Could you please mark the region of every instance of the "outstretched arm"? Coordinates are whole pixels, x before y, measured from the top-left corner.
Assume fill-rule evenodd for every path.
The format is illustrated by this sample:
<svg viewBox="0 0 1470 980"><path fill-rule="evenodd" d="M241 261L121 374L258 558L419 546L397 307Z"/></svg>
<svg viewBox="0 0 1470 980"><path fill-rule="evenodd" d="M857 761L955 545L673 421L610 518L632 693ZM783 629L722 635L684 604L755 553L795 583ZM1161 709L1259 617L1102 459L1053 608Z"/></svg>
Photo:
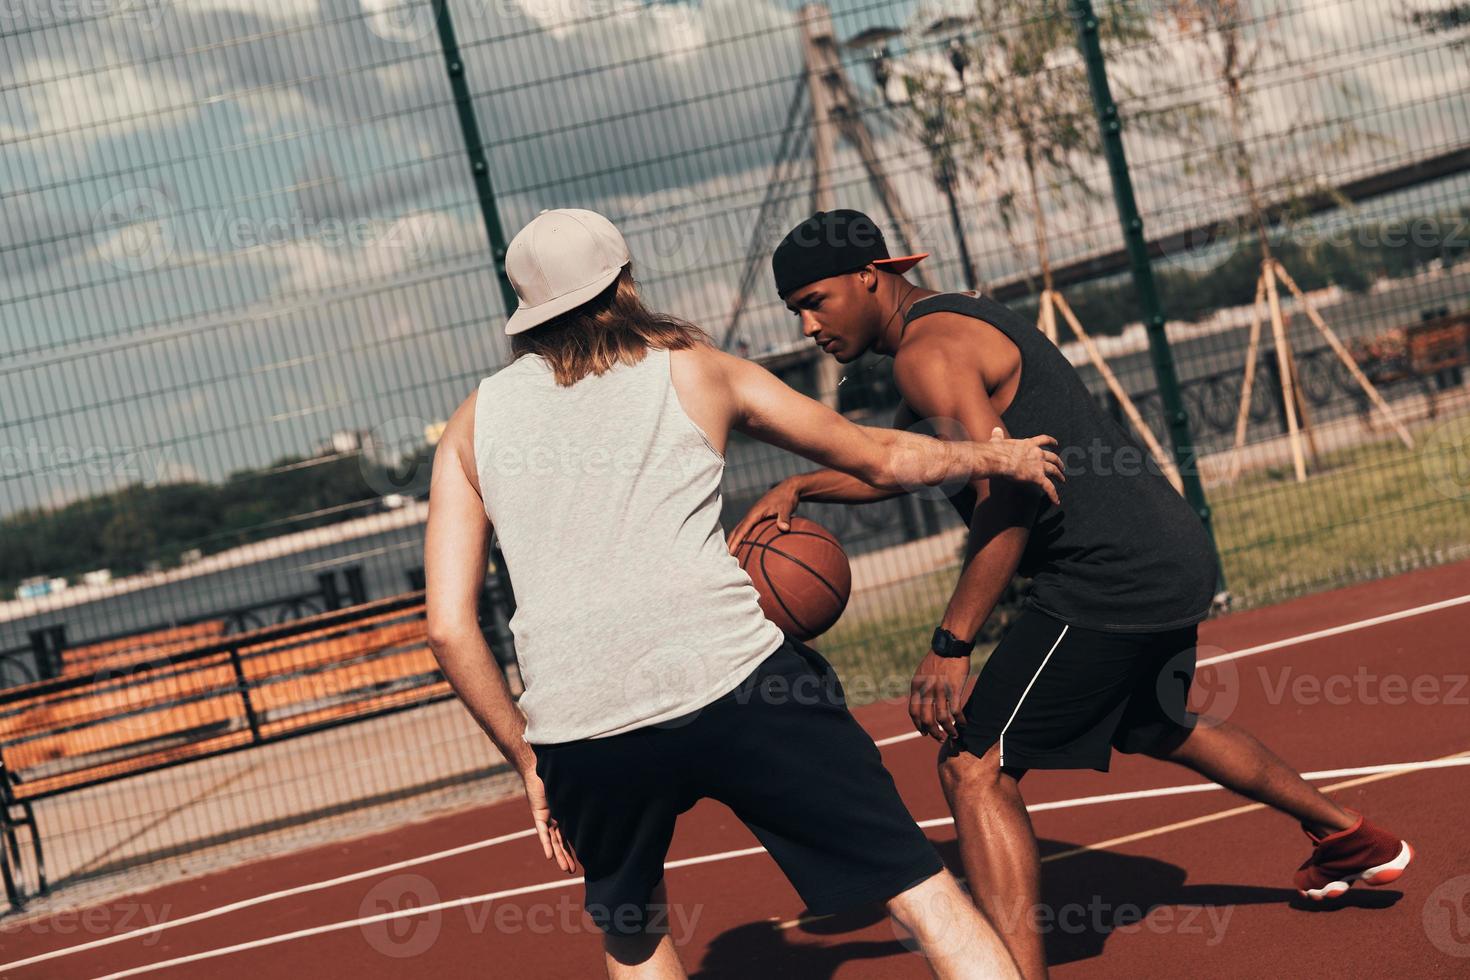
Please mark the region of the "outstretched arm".
<svg viewBox="0 0 1470 980"><path fill-rule="evenodd" d="M839 471L830 469L823 469L789 478L801 499L819 503L842 503L857 504L881 501L900 495L903 491L890 489L880 489ZM907 431L919 420L905 403L901 402L895 412L894 420L889 430L874 430L882 438L887 438L880 434L887 431Z"/></svg>
<svg viewBox="0 0 1470 980"><path fill-rule="evenodd" d="M979 441L944 441L909 432L857 425L832 409L788 387L765 368L744 359L716 352L721 361L735 429L843 472L875 488L897 492L923 485L998 476L1033 484L1054 497L1053 479L1061 480L1060 459L1047 448L1054 441L1043 436L1022 440L988 440L989 428L978 434Z"/></svg>
<svg viewBox="0 0 1470 980"><path fill-rule="evenodd" d="M860 504L878 502L902 495L902 490L877 488L853 476L834 469L827 468L789 477L779 482L753 503L728 536L727 545L732 554L756 525L768 519L775 519L779 530L789 530L791 516L801 502ZM901 403L896 413L892 429L904 429L912 425L915 419L907 406Z"/></svg>

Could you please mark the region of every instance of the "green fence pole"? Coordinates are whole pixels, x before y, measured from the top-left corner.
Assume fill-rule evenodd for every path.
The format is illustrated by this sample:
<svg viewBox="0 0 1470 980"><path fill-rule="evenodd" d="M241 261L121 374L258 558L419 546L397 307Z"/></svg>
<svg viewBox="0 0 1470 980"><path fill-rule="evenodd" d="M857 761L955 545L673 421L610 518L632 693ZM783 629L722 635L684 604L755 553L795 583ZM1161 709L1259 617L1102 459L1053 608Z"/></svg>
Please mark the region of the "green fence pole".
<svg viewBox="0 0 1470 980"><path fill-rule="evenodd" d="M519 300L505 269L507 243L495 199L489 164L483 144L447 0L432 0L432 8L464 142L471 166L472 177L491 250L493 265L507 317L517 308ZM502 616L491 614L489 626L498 659L508 664L514 658L514 640ZM498 598L512 595L508 573L497 553L492 575L497 585Z"/></svg>
<svg viewBox="0 0 1470 980"><path fill-rule="evenodd" d="M505 270L506 238L498 213L490 171L460 53L447 0L431 0L441 48L443 52L463 138L471 165L472 176L491 250L495 271L507 317L517 308L518 298Z"/></svg>
<svg viewBox="0 0 1470 980"><path fill-rule="evenodd" d="M1141 218L1136 203L1122 139L1122 123L1110 89L1099 34L1099 25L1090 0L1070 0L1102 135L1103 148L1109 167L1116 206L1123 231L1132 274L1146 328L1152 362L1170 432L1174 457L1183 481L1184 495L1204 524L1216 548L1219 593L1226 593L1225 576L1214 531L1211 512L1200 481L1188 415L1184 408L1173 356L1165 331L1166 320L1158 299Z"/></svg>

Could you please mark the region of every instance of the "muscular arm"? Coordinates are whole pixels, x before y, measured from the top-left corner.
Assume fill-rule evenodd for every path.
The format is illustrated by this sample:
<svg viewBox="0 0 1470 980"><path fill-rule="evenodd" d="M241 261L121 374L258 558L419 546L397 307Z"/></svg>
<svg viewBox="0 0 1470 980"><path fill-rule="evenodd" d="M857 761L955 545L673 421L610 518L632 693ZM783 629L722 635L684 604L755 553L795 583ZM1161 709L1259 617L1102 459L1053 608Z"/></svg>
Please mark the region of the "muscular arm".
<svg viewBox="0 0 1470 980"><path fill-rule="evenodd" d="M940 625L962 640L972 640L1011 581L1022 557L1038 502L1037 494L1009 480L981 480L971 483L976 502L969 524L966 554L966 564ZM979 367L936 356L925 356L909 358L894 372L902 377L907 399L928 417L956 419L962 430L943 434L945 438L964 438L966 433L987 433L1005 427L990 401Z"/></svg>
<svg viewBox="0 0 1470 980"><path fill-rule="evenodd" d="M1038 498L1025 488L1004 480L976 480L971 484L976 497L967 544L967 561L939 625L962 640L972 641L1015 574L1026 545ZM930 417L955 419L961 424L957 431L943 433L949 439L1005 427L989 399L989 392L981 367L941 355L938 346L912 350L895 368L895 378L913 410ZM945 660L930 652L919 665L911 692L910 715L917 729L941 741L956 734L960 694L969 673L969 658Z"/></svg>
<svg viewBox="0 0 1470 980"><path fill-rule="evenodd" d="M880 489L837 470L825 469L791 477L786 480L801 500L822 503L841 503L856 504L878 502L901 495L904 491L896 489ZM916 418L906 404L900 403L891 428L896 431L906 429L915 422ZM887 441L886 430L873 429L874 437Z"/></svg>
<svg viewBox="0 0 1470 980"><path fill-rule="evenodd" d="M942 440L911 432L858 425L822 403L793 390L759 364L717 351L711 351L727 389L733 427L751 436L846 473L871 486L896 494L912 487L996 475L1034 482L1049 494L1056 494L1050 478L1060 477L1059 459L1041 446L1051 442L1043 437L1023 441L991 440L989 431L978 434L979 442L964 439Z"/></svg>

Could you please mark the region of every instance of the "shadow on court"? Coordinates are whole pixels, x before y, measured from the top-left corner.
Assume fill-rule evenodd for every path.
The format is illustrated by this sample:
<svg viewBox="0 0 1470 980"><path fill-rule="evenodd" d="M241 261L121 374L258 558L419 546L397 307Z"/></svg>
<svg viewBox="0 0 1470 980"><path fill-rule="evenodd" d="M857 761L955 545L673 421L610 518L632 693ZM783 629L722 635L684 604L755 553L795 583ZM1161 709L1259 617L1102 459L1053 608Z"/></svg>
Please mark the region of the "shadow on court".
<svg viewBox="0 0 1470 980"><path fill-rule="evenodd" d="M1352 890L1344 899L1324 905L1303 901L1292 888L1216 883L1188 884L1186 870L1166 861L1097 850L1043 866L1043 902L1051 921L1044 924L1048 963L1059 965L1098 957L1113 931L1147 931L1214 945L1232 941L1228 930L1234 906L1279 904L1315 911L1332 911L1343 908L1385 908L1399 901L1401 892ZM745 923L713 939L696 973L697 980L730 980L832 977L842 963L904 955L911 951L893 932L883 907L874 905L782 929L770 922ZM957 844L951 840L937 846L950 869L960 869ZM1078 846L1055 840L1040 841L1042 857ZM841 937L861 932L866 935L845 941ZM1148 920L1144 918L1157 909L1168 909Z"/></svg>

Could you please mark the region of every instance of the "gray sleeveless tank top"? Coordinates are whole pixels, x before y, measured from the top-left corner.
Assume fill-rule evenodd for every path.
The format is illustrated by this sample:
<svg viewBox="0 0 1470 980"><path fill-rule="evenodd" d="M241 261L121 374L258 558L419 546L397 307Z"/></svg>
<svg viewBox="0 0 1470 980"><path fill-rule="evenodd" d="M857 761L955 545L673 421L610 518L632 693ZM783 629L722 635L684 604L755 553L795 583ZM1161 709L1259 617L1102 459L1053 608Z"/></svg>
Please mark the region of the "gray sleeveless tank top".
<svg viewBox="0 0 1470 980"><path fill-rule="evenodd" d="M479 384L473 448L486 512L498 535L518 605L510 622L525 690L519 704L528 718L526 741L538 745L605 737L681 719L732 689L783 643L784 635L761 612L751 580L728 551L720 523L723 458L681 406L671 380L669 351L651 347L642 361L586 377L569 387L557 385L550 365L538 354L525 355Z"/></svg>

